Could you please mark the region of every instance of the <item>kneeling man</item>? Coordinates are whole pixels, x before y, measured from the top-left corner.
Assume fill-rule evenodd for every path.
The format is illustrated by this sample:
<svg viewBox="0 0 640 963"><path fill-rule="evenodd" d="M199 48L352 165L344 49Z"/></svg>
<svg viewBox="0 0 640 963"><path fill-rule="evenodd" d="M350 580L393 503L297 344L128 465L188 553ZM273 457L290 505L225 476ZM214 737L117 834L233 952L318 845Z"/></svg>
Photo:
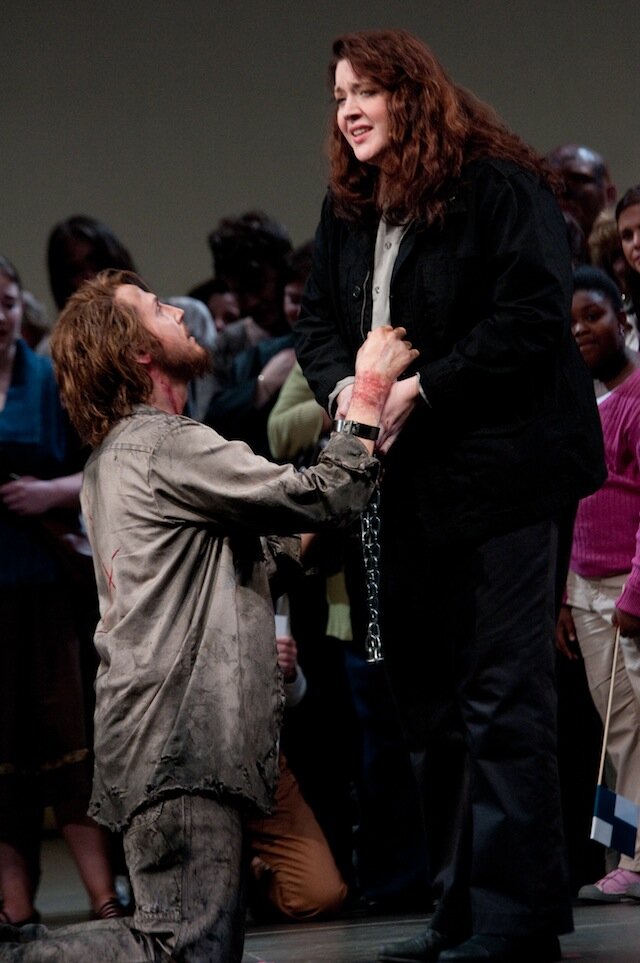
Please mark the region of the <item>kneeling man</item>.
<svg viewBox="0 0 640 963"><path fill-rule="evenodd" d="M349 522L366 506L376 482L379 462L372 456L377 427L391 384L417 358L400 329L382 328L370 334L359 352L347 433L334 434L316 466L302 473L255 456L244 443L227 441L210 428L182 416L189 379L207 364L205 352L185 330L182 310L160 302L134 274L100 274L69 299L52 336L52 353L64 401L79 433L94 449L85 468L82 504L94 558L102 615L94 638L101 659L96 682L95 769L90 815L112 829L122 829L136 907L132 919L88 923L52 931L37 926L0 928L0 960L115 961L181 960L191 963L240 963L244 932L241 872L243 812L267 810L277 772L279 722L282 701L269 578L283 556L300 549L293 533Z"/></svg>

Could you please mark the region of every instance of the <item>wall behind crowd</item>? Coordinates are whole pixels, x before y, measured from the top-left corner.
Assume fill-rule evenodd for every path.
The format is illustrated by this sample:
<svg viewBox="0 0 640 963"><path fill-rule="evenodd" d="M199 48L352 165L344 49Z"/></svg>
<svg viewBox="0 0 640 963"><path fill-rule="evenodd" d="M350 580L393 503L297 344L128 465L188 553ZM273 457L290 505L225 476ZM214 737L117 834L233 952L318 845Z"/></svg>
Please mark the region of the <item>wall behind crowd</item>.
<svg viewBox="0 0 640 963"><path fill-rule="evenodd" d="M1 157L3 201L0 223L0 251L15 260L27 287L46 300L45 239L54 222L77 212L105 220L123 240L152 286L163 293L182 293L211 274L206 236L220 216L258 206L283 220L297 244L314 232L327 173L323 147L330 102L325 77L332 39L342 31L401 26L425 39L455 79L492 104L507 123L543 153L564 141L586 142L607 157L620 190L640 180L640 129L637 123L637 40L640 15L638 0L442 0L173 0L33 0L3 0L0 21Z"/></svg>

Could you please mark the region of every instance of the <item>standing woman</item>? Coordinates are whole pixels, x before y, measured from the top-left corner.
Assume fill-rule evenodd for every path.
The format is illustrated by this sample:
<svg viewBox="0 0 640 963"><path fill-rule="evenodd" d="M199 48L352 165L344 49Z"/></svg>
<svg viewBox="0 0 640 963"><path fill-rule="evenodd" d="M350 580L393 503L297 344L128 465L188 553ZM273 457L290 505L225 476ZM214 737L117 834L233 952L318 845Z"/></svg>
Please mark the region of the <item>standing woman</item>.
<svg viewBox="0 0 640 963"><path fill-rule="evenodd" d="M422 41L396 30L345 35L334 42L329 76L337 107L330 139L330 184L315 242L313 268L295 333L299 360L320 404L343 419L352 389L355 352L370 328L387 323L404 325L421 358L394 387L384 410L378 448L386 457L382 489L380 617L387 667L416 761L430 848L430 870L438 903L431 925L421 937L383 948L379 958L386 961L549 961L561 958L557 934L572 929L557 783L553 633L559 519L604 479L601 438L590 380L570 333L571 271L565 227L539 158L470 93L454 85Z"/></svg>
<svg viewBox="0 0 640 963"><path fill-rule="evenodd" d="M40 847L44 805L52 805L60 831L71 850L90 897L94 914L103 918L122 915L114 889L105 832L86 816L91 787L91 755L87 744L77 636L72 607L83 600L69 598L59 565L40 520L78 517L82 462L60 403L50 359L35 355L20 337L23 310L21 282L15 267L0 255L0 923L19 925L38 920L34 900L40 873Z"/></svg>

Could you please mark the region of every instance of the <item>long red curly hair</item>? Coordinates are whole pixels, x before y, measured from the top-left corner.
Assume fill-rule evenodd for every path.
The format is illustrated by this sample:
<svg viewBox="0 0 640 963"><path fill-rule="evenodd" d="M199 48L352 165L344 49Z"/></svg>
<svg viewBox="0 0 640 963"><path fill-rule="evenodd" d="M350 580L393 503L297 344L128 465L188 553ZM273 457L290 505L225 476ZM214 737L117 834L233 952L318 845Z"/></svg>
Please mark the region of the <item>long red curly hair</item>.
<svg viewBox="0 0 640 963"><path fill-rule="evenodd" d="M390 148L385 158L384 199L378 196L379 169L359 162L340 131L335 116L329 138L330 178L329 185L338 215L352 221L384 208L386 219L392 223L403 223L416 217L430 223L442 221L448 199L468 163L483 157L508 159L553 185L554 178L541 158L522 140L505 127L491 108L465 89L455 84L425 44L404 30L398 30L367 31L341 36L334 41L328 79L333 93L336 66L340 60L348 60L356 74L373 82L388 93Z"/></svg>

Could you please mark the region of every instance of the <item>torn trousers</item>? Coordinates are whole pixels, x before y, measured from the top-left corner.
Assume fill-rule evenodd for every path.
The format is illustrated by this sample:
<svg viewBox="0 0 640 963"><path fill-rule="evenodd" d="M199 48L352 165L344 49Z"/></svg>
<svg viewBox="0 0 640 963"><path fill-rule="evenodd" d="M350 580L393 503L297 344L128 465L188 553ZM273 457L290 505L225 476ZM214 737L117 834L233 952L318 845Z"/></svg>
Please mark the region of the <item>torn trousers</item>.
<svg viewBox="0 0 640 963"><path fill-rule="evenodd" d="M0 961L22 963L85 963L92 960L101 963L179 963L241 963L244 939L244 890L242 882L242 824L239 810L208 797L196 795L181 795L154 802L134 816L124 836L125 855L136 905L135 915L130 918L90 922L50 930L44 926L0 927Z"/></svg>

